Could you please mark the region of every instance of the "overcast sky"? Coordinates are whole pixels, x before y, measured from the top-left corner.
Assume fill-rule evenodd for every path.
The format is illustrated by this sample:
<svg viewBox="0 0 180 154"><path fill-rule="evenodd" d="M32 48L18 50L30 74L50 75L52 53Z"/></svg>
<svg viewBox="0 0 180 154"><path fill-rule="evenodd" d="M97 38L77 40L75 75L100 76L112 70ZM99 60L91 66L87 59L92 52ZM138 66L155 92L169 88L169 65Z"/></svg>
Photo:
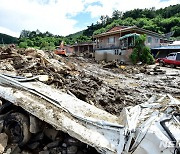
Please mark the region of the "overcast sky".
<svg viewBox="0 0 180 154"><path fill-rule="evenodd" d="M180 0L0 0L0 33L3 33L18 37L20 33L23 29L28 30L34 30L38 29L42 32L48 31L54 34L61 35L65 36L84 29L92 23L96 23L97 20L99 20L100 15L107 15L111 16L113 10L125 11L134 9L135 8L148 8L155 7L156 9L180 3Z"/></svg>

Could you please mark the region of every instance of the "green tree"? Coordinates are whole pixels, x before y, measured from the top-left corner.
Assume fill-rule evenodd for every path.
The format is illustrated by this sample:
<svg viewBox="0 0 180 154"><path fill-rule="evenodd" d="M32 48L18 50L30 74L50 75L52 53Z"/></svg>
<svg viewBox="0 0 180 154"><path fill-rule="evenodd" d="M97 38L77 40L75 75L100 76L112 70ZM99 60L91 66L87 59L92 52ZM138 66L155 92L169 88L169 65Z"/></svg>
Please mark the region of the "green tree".
<svg viewBox="0 0 180 154"><path fill-rule="evenodd" d="M27 46L32 47L34 47L34 42L32 40L28 39L26 39L27 45Z"/></svg>
<svg viewBox="0 0 180 154"><path fill-rule="evenodd" d="M137 21L130 17L127 18L123 20L118 21L121 22L121 25L130 26L137 25Z"/></svg>
<svg viewBox="0 0 180 154"><path fill-rule="evenodd" d="M49 43L43 40L40 45L41 50L43 48L45 48L49 46Z"/></svg>
<svg viewBox="0 0 180 154"><path fill-rule="evenodd" d="M105 28L102 28L97 30L92 34L95 35L99 34L105 32L106 32Z"/></svg>
<svg viewBox="0 0 180 154"><path fill-rule="evenodd" d="M19 47L22 48L27 48L27 42L20 42Z"/></svg>
<svg viewBox="0 0 180 154"><path fill-rule="evenodd" d="M175 37L180 36L180 27L179 26L175 26L171 28L171 31L174 31L174 35L173 36Z"/></svg>
<svg viewBox="0 0 180 154"><path fill-rule="evenodd" d="M116 20L122 17L123 13L121 11L115 10L114 10L112 14L112 19L115 20Z"/></svg>
<svg viewBox="0 0 180 154"><path fill-rule="evenodd" d="M152 55L151 54L149 47L145 46L146 36L147 35L141 35L137 37L135 41L135 46L131 55L130 54L130 58L135 65L138 61L144 62L142 63L150 64L154 63L155 60L154 59Z"/></svg>
<svg viewBox="0 0 180 154"><path fill-rule="evenodd" d="M32 31L26 30L22 30L20 34L20 38L29 37L29 36L31 32Z"/></svg>
<svg viewBox="0 0 180 154"><path fill-rule="evenodd" d="M30 38L32 38L36 36L36 31L31 31L29 35Z"/></svg>
<svg viewBox="0 0 180 154"><path fill-rule="evenodd" d="M76 37L78 38L76 39L78 43L86 42L90 41L90 38L86 36L82 35L78 36L80 37Z"/></svg>
<svg viewBox="0 0 180 154"><path fill-rule="evenodd" d="M104 25L106 24L106 19L104 15L102 15L100 16L101 24Z"/></svg>

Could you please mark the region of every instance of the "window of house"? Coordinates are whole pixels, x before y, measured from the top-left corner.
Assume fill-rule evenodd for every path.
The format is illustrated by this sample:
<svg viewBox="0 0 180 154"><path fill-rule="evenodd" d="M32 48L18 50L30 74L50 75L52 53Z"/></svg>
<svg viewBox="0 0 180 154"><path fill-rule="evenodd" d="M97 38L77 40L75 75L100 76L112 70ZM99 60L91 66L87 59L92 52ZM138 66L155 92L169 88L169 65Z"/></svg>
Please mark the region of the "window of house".
<svg viewBox="0 0 180 154"><path fill-rule="evenodd" d="M152 43L152 37L148 36L148 43Z"/></svg>
<svg viewBox="0 0 180 154"><path fill-rule="evenodd" d="M157 38L155 38L155 43L158 43L159 39Z"/></svg>
<svg viewBox="0 0 180 154"><path fill-rule="evenodd" d="M108 39L108 43L115 43L115 37L109 37Z"/></svg>

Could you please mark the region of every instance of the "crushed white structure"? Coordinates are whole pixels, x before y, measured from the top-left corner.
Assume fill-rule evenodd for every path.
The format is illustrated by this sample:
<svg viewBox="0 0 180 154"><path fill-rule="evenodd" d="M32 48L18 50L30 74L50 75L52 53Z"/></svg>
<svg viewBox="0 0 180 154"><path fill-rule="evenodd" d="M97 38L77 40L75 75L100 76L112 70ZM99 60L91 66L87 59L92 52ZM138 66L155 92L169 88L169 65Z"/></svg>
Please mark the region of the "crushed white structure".
<svg viewBox="0 0 180 154"><path fill-rule="evenodd" d="M180 141L180 101L167 94L163 96L153 96L145 103L131 107L127 107L122 110L119 117L106 112L82 101L71 95L66 94L56 89L35 80L39 77L30 78L30 79L4 75L0 74L0 97L22 108L39 119L48 123L57 129L67 133L71 136L91 146L96 148L99 153L116 154L124 153L143 154L151 154L149 153L157 154L162 153L167 154L176 153L180 153L180 149L179 145Z"/></svg>

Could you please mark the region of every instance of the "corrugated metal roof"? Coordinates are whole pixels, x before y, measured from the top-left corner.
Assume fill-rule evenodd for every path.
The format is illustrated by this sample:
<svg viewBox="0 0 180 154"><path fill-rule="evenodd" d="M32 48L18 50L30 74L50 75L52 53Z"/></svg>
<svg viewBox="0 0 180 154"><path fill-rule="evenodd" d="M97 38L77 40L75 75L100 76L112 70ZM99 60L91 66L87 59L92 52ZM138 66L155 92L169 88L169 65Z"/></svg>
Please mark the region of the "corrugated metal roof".
<svg viewBox="0 0 180 154"><path fill-rule="evenodd" d="M180 46L163 46L159 47L153 48L150 49L159 50L171 50L169 49L178 50L179 49L180 51Z"/></svg>

